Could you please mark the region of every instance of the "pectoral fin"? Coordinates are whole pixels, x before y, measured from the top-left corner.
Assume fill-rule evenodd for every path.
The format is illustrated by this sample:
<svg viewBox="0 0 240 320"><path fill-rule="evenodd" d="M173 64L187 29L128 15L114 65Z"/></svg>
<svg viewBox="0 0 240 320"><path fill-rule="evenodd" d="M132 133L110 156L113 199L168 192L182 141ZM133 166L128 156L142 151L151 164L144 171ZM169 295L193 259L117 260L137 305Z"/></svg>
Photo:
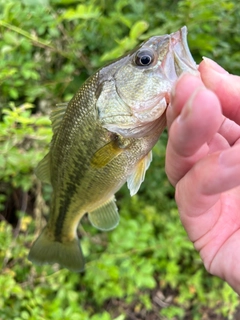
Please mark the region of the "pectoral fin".
<svg viewBox="0 0 240 320"><path fill-rule="evenodd" d="M115 139L111 141L96 151L91 160L91 165L96 168L101 168L105 166L109 163L126 149L130 147L131 141L132 140L124 138L119 135L116 135Z"/></svg>
<svg viewBox="0 0 240 320"><path fill-rule="evenodd" d="M150 151L145 157L140 160L132 174L128 177L127 181L127 185L130 191L130 195L132 196L137 193L141 185L141 184L144 180L146 171L149 167L152 160L152 152Z"/></svg>
<svg viewBox="0 0 240 320"><path fill-rule="evenodd" d="M120 154L123 150L124 149L119 148L116 143L115 141L111 141L111 142L107 144L98 150L96 152L93 156L91 160L91 165L96 168L101 168L105 166L109 163Z"/></svg>
<svg viewBox="0 0 240 320"><path fill-rule="evenodd" d="M115 203L115 198L113 197L104 203L99 207L93 211L88 213L88 216L89 220L93 226L100 230L108 231L109 230L113 229L118 225L119 221L119 216L117 207Z"/></svg>

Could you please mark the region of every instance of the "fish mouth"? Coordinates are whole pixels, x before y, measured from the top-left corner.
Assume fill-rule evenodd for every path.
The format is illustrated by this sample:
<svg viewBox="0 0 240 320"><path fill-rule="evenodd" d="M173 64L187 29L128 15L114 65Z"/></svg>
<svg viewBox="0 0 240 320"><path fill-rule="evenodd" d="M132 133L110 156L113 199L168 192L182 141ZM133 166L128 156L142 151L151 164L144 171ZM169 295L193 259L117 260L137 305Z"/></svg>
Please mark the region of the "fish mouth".
<svg viewBox="0 0 240 320"><path fill-rule="evenodd" d="M166 77L169 82L169 86L165 88L166 91L157 96L151 101L147 101L141 104L141 108L138 107L134 115L142 122L150 122L157 118L161 116L170 103L170 95L171 89L174 84L182 73L190 73L196 75L199 73L197 69L197 65L194 60L189 49L187 38L187 27L183 26L181 29L169 35L167 35L165 39L168 40L168 51L160 67L160 72ZM132 108L133 110L136 108Z"/></svg>
<svg viewBox="0 0 240 320"><path fill-rule="evenodd" d="M137 102L131 97L127 100L124 92L122 93L117 86L115 90L123 103L128 106L126 114L119 115L115 113L109 116L102 119L102 126L108 130L119 134L125 137L132 137L139 138L148 135L158 131L157 127L165 121L165 112L167 108L171 103L171 90L181 74L186 72L191 74L198 75L197 65L194 60L190 52L187 41L187 27L185 26L173 33L167 35L154 37L149 39L150 41L144 43L147 47L153 45L158 55L158 60L152 69L158 86L155 92L148 97L145 96Z"/></svg>
<svg viewBox="0 0 240 320"><path fill-rule="evenodd" d="M184 72L193 73L191 74L196 74L198 73L197 69L197 65L194 60L189 49L188 43L187 40L187 27L185 26L181 28L181 29L174 33L170 34L169 51L167 55L166 60L168 60L168 62L171 58L173 62L176 75L178 77ZM172 57L168 57L169 54ZM174 79L174 75L172 75L173 77Z"/></svg>

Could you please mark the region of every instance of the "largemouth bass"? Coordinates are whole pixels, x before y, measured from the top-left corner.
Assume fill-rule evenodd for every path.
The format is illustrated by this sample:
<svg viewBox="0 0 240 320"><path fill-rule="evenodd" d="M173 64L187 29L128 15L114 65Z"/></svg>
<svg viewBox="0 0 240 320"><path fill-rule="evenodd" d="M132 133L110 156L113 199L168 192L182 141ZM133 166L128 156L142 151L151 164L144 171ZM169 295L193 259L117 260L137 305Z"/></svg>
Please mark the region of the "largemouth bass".
<svg viewBox="0 0 240 320"><path fill-rule="evenodd" d="M169 35L155 36L146 41L133 51L101 69L87 80L68 104L60 104L53 111L51 115L53 131L53 136L49 152L39 164L36 170L36 174L42 181L50 183L53 189L49 220L42 233L34 243L29 254L29 259L36 264L57 263L73 271L80 271L84 269L84 259L77 235L77 227L84 214L88 212L88 217L92 225L101 230L110 230L116 227L119 222L119 216L114 195L126 181L132 196L137 192L143 180L152 158L151 150L159 138L166 124L165 112L170 100L170 93L174 84L182 72L196 73L197 68L189 50L187 42L187 28L183 27L178 31Z"/></svg>

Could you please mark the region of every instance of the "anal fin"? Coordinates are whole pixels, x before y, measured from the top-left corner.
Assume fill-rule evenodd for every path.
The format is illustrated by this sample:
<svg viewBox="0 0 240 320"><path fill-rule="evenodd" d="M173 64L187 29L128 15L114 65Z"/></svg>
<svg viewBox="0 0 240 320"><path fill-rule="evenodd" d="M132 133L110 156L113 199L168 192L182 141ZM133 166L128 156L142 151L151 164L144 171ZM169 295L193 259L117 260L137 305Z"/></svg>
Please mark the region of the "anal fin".
<svg viewBox="0 0 240 320"><path fill-rule="evenodd" d="M152 153L151 151L143 158L142 158L136 166L136 167L130 176L128 177L127 182L128 189L130 190L130 195L132 196L137 193L141 185L141 184L144 180L146 171L149 167L152 160Z"/></svg>
<svg viewBox="0 0 240 320"><path fill-rule="evenodd" d="M115 198L113 197L104 203L99 207L93 211L88 213L88 217L91 224L98 229L106 231L114 229L118 224L119 222L119 216L117 207L115 203Z"/></svg>

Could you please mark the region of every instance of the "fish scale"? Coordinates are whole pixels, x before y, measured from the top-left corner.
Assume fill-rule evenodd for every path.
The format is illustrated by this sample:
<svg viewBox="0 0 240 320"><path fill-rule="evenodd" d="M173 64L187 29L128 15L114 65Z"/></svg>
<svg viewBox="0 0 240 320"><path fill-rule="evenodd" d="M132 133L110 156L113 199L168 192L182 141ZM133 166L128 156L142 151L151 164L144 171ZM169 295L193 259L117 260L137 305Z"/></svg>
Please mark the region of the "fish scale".
<svg viewBox="0 0 240 320"><path fill-rule="evenodd" d="M119 222L119 216L114 195L126 181L131 195L135 195L143 181L152 158L151 150L158 140L166 124L166 109L169 102L171 89L181 73L186 72L197 73L197 67L189 51L186 38L188 30L184 27L175 33L168 35L152 37L123 57L101 69L86 81L68 104L61 104L52 112L51 117L53 129L53 136L49 152L39 164L36 170L37 176L44 181L52 184L53 191L49 218L46 226L30 250L29 259L36 264L56 263L73 271L82 271L84 267L84 259L77 235L77 227L84 214L88 212L88 217L91 224L98 229L107 231L115 228Z"/></svg>

